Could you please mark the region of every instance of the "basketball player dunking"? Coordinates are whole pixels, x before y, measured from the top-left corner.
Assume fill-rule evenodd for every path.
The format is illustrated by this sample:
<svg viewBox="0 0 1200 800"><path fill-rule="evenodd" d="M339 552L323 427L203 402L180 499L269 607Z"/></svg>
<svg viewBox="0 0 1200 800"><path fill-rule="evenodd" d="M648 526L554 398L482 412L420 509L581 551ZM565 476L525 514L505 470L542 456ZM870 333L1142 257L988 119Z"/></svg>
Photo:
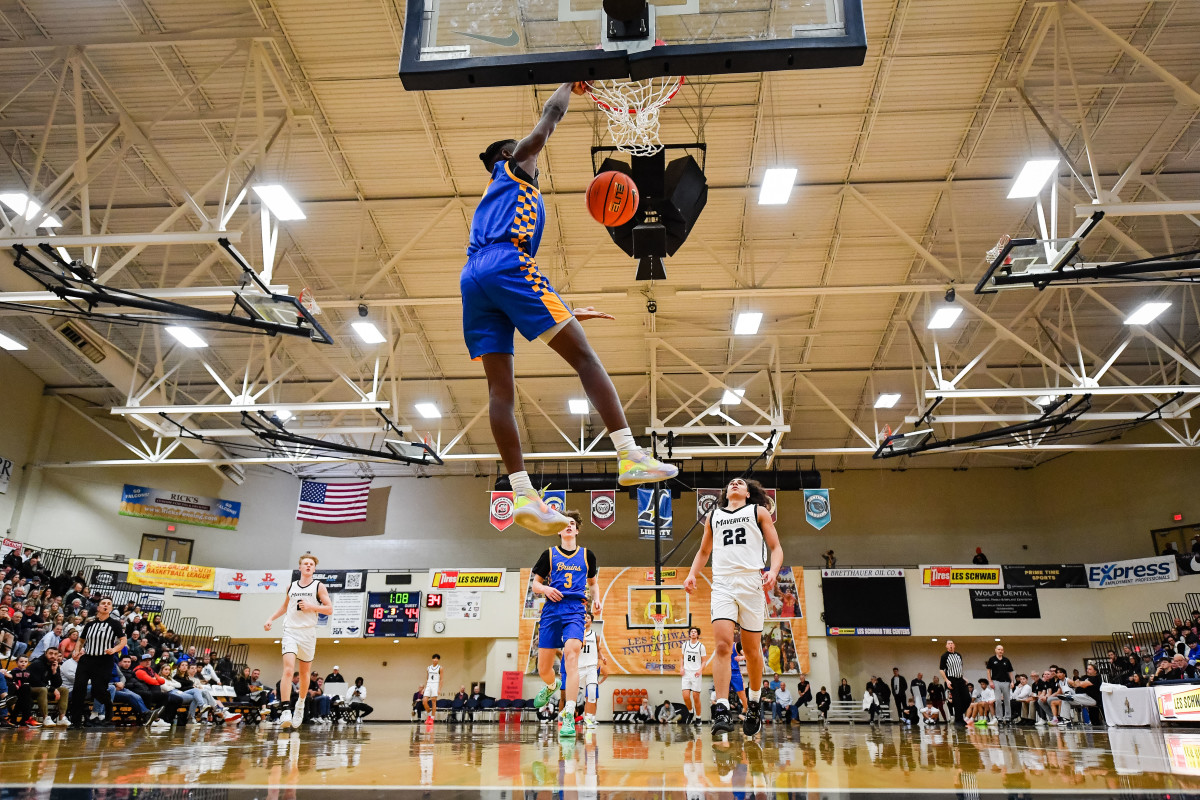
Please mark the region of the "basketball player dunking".
<svg viewBox="0 0 1200 800"><path fill-rule="evenodd" d="M558 535L570 520L544 503L526 473L515 414L514 331L518 329L527 340L542 339L578 373L588 398L606 425L619 459L619 484L628 486L665 480L677 476L677 467L662 463L636 446L614 386L578 322L612 317L588 307L571 310L540 272L535 260L545 221L545 208L538 185L537 158L568 107L573 84L562 84L545 103L541 118L529 135L519 141L507 139L494 142L479 156L491 179L472 218L467 262L460 276L464 335L471 359L481 359L489 387L489 415L492 433L509 476L514 496L514 522L541 535Z"/></svg>
<svg viewBox="0 0 1200 800"><path fill-rule="evenodd" d="M264 630L270 631L274 621L280 617L284 618L281 640L282 652L282 672L279 702L284 707L278 722L282 728L299 727L303 721L307 682L312 661L315 657L317 614L332 614L332 604L325 586L313 577L318 561L312 554L305 554L299 560L300 579L289 583L286 597L282 605L264 624ZM291 700L292 679L298 667L300 682L294 718L288 707Z"/></svg>
<svg viewBox="0 0 1200 800"><path fill-rule="evenodd" d="M748 700L742 733L754 736L761 727L759 701L763 667L761 637L765 616L765 593L773 589L783 562L783 554L769 510L767 496L758 481L736 478L727 485L717 505L706 519L703 539L684 585L689 594L695 591L698 571L706 564L710 554L713 558L711 612L716 648L713 670L716 700L712 723L713 736L731 731L733 727L728 701L735 624L739 626L749 675ZM764 572L765 551L770 548L770 568Z"/></svg>

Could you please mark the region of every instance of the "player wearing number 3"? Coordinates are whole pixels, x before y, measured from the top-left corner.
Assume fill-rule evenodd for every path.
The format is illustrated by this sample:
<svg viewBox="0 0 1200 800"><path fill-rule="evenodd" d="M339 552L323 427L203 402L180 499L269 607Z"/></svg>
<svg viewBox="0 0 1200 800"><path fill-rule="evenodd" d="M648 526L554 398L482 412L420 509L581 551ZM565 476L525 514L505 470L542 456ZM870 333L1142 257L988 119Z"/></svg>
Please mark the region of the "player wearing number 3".
<svg viewBox="0 0 1200 800"><path fill-rule="evenodd" d="M773 590L783 562L783 553L771 516L765 491L757 481L735 478L725 488L717 505L706 519L703 539L684 585L687 592L695 592L697 573L713 555L711 614L717 654L712 661L716 700L712 723L713 736L732 731L733 725L728 702L735 625L739 626L749 674L747 711L743 724L743 734L753 736L761 727L759 700L763 668L761 638L766 610L764 590ZM770 553L770 567L764 572L767 549Z"/></svg>
<svg viewBox="0 0 1200 800"><path fill-rule="evenodd" d="M560 533L561 545L543 551L531 574L532 590L546 599L541 612L538 636L538 671L545 685L533 702L538 709L545 706L561 686L553 671L556 652L560 647L563 652L563 676L567 698L560 712L560 736L571 737L575 736L574 713L579 687L579 657L584 637L586 604L589 584L592 598L591 611L598 616L601 611L596 558L590 550L577 547L576 539L583 517L576 511L567 511L568 525Z"/></svg>
<svg viewBox="0 0 1200 800"><path fill-rule="evenodd" d="M284 618L281 640L283 658L279 701L283 708L279 721L280 728L297 727L303 722L305 688L315 654L317 614L332 615L332 603L324 584L314 578L318 558L306 553L299 560L300 579L289 583L286 597L282 605L264 624L264 630L270 631L274 621L280 617ZM301 683L293 722L293 712L289 709L292 681L298 664Z"/></svg>

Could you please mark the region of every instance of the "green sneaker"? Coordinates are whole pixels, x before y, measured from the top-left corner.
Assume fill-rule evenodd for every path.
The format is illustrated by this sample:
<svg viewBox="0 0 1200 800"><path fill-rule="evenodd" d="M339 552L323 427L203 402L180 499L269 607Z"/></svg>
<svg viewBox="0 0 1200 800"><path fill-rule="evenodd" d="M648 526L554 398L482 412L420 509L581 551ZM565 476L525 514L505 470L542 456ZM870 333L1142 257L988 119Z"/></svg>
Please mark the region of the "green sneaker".
<svg viewBox="0 0 1200 800"><path fill-rule="evenodd" d="M619 452L619 469L618 484L622 486L630 486L667 480L678 476L678 467L673 465L661 462L644 450L640 449Z"/></svg>
<svg viewBox="0 0 1200 800"><path fill-rule="evenodd" d="M544 686L533 701L535 708L542 708L550 701L559 690L560 686L557 677L553 686Z"/></svg>
<svg viewBox="0 0 1200 800"><path fill-rule="evenodd" d="M559 737L574 739L576 732L575 721L572 715L563 720L559 732Z"/></svg>
<svg viewBox="0 0 1200 800"><path fill-rule="evenodd" d="M557 535L570 524L571 520L546 504L538 493L534 492L516 493L514 505L515 509L514 520L517 524L542 536L548 536Z"/></svg>

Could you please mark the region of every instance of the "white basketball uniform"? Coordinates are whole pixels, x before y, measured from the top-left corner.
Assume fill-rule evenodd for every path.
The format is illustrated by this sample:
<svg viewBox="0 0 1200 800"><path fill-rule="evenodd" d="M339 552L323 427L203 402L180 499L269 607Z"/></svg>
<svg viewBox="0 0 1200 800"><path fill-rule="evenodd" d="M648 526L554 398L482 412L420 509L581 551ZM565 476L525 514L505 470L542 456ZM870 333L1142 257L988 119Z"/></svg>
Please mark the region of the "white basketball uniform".
<svg viewBox="0 0 1200 800"><path fill-rule="evenodd" d="M698 641L693 644L690 640L683 643L682 691L701 692L703 666L705 662L706 650L703 644Z"/></svg>
<svg viewBox="0 0 1200 800"><path fill-rule="evenodd" d="M281 638L282 654L294 653L300 662L311 663L315 656L317 632L318 612L301 611L299 606L300 600L307 600L314 604L319 603L318 596L319 581L315 579L308 586L302 586L296 580L290 583L287 591L289 599L288 609L283 618L283 630Z"/></svg>
<svg viewBox="0 0 1200 800"><path fill-rule="evenodd" d="M599 642L594 628L585 631L577 665L580 689L584 694L585 702L597 702L599 694L598 668L599 664Z"/></svg>
<svg viewBox="0 0 1200 800"><path fill-rule="evenodd" d="M440 684L441 664L429 665L427 668L427 680L424 691L424 696L438 696Z"/></svg>
<svg viewBox="0 0 1200 800"><path fill-rule="evenodd" d="M762 584L762 570L765 565L765 547L762 532L757 521L758 506L750 503L732 511L715 507L711 513L713 581L711 601L711 617L713 621L724 619L737 623L744 631L755 633L762 631L765 614L765 596Z"/></svg>

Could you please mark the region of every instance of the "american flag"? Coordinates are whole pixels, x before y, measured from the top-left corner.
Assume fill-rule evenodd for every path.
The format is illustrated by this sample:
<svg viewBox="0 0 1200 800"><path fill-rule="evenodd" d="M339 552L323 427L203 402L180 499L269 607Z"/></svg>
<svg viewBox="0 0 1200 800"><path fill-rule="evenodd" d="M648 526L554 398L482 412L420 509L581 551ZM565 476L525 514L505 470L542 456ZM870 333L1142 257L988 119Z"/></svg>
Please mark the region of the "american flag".
<svg viewBox="0 0 1200 800"><path fill-rule="evenodd" d="M298 519L331 524L366 521L370 481L347 483L326 483L306 480L302 482L297 512Z"/></svg>

